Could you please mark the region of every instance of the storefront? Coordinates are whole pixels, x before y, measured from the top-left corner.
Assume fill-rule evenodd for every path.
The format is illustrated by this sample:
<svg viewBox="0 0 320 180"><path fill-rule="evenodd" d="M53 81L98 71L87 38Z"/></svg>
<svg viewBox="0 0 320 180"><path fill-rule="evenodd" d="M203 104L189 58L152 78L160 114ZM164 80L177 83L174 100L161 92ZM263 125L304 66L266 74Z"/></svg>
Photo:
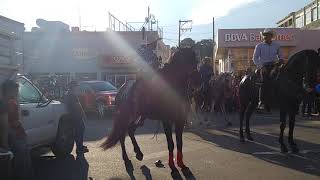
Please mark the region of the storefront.
<svg viewBox="0 0 320 180"><path fill-rule="evenodd" d="M25 64L25 69L27 74L31 74L39 76L44 75L58 75L62 76L69 81L73 79L80 80L107 80L118 87L128 80L135 78L139 65L137 62L137 50L141 45L146 43L157 42L158 36L157 32L148 32L148 41L143 39L141 32L137 31L119 32L108 31L104 32L48 32L36 31L38 32L25 32L24 36ZM153 52L162 53L156 46Z"/></svg>
<svg viewBox="0 0 320 180"><path fill-rule="evenodd" d="M264 29L219 29L218 32L218 45L216 51L216 62L219 63L217 68L219 72L231 72L240 73L244 71L249 68L256 68L252 60L255 46L259 43L263 41L263 37L259 34ZM304 49L312 49L317 50L320 46L320 30L304 30L293 28L275 28L276 36L274 39L274 41L280 44L282 53L284 57L285 61L287 61L291 55L295 53Z"/></svg>

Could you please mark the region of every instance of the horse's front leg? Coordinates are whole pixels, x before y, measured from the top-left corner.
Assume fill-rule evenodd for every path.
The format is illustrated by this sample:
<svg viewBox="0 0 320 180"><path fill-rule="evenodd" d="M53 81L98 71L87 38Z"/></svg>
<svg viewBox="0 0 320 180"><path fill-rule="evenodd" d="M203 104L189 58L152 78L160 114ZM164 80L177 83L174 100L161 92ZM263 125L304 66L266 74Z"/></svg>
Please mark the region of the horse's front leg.
<svg viewBox="0 0 320 180"><path fill-rule="evenodd" d="M251 102L250 102L248 106L248 108L246 114L246 128L245 130L247 138L249 141L253 141L253 139L251 135L250 124L250 119L253 113L257 106L257 103Z"/></svg>
<svg viewBox="0 0 320 180"><path fill-rule="evenodd" d="M293 153L298 153L299 151L299 149L295 143L293 139L293 135L295 124L295 119L296 113L294 110L290 112L289 117L289 129L288 142Z"/></svg>
<svg viewBox="0 0 320 180"><path fill-rule="evenodd" d="M174 179L181 179L181 176L179 172L175 166L174 161L174 152L173 154L174 148L174 143L172 137L172 124L168 122L163 121L163 126L167 141L168 148L169 152L169 163L168 163L171 170L171 174Z"/></svg>
<svg viewBox="0 0 320 180"><path fill-rule="evenodd" d="M286 127L286 120L287 112L285 111L281 108L280 109L280 130L279 141L282 154L283 153L287 153L288 151L288 150L284 142L283 141L284 131Z"/></svg>
<svg viewBox="0 0 320 180"><path fill-rule="evenodd" d="M189 177L193 177L193 175L189 168L184 164L183 159L183 151L182 153L183 141L182 137L183 131L183 121L181 118L181 121L176 121L175 126L176 141L177 145L177 164L181 169L184 175L184 176Z"/></svg>
<svg viewBox="0 0 320 180"><path fill-rule="evenodd" d="M183 162L183 155L182 151L183 141L182 139L183 127L181 122L176 122L175 125L176 140L177 146L177 164L180 168L184 168L186 167Z"/></svg>
<svg viewBox="0 0 320 180"><path fill-rule="evenodd" d="M136 154L136 159L140 161L144 160L143 159L143 153L142 153L138 144L135 138L134 134L137 127L133 125L129 127L128 134L131 139L132 143L134 147L134 151Z"/></svg>
<svg viewBox="0 0 320 180"><path fill-rule="evenodd" d="M125 146L125 135L124 135L120 138L120 142L122 151L122 157L125 163L126 170L129 172L134 170L132 169L134 169L131 161L128 157Z"/></svg>

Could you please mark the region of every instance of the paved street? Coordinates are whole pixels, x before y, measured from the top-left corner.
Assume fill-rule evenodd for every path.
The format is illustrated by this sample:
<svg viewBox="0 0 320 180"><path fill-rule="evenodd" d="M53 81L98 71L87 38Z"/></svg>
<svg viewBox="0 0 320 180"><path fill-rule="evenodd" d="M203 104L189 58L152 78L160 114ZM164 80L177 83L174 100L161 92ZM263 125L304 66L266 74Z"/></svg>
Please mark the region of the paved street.
<svg viewBox="0 0 320 180"><path fill-rule="evenodd" d="M320 120L316 118L312 120L303 119L299 116L296 127L296 133L297 143L301 150L301 154L288 154L284 155L279 152L279 147L277 142L279 129L277 112L272 115L255 115L252 121L252 128L255 141L253 142L240 143L238 137L238 121L235 116L230 117L234 127L228 128L224 127L224 122L215 117L211 127L207 129L199 128L188 130L184 135L184 159L195 177L187 179L225 179L264 180L277 179L281 180L288 179L292 180L311 179L320 179ZM85 154L85 158L77 158L74 153L69 157L62 159L57 159L49 153L39 158L34 158L35 167L38 179L57 180L79 180L91 178L96 180L145 179L154 179L156 180L171 179L170 170L167 165L168 154L165 136L162 132L162 127L158 135L154 138L154 134L157 130L158 125L157 121L147 121L144 127L137 131L137 140L144 154L144 160L140 162L136 160L131 141L127 138L127 152L133 163L134 167L133 173L127 173L122 160L120 146L107 151L102 151L99 147L111 127L111 120L107 119L104 121L97 120L90 118L87 123L86 136L86 143L90 149L89 153ZM157 168L153 163L158 160L162 160L165 164L165 168ZM184 176L181 171L181 176L186 179Z"/></svg>

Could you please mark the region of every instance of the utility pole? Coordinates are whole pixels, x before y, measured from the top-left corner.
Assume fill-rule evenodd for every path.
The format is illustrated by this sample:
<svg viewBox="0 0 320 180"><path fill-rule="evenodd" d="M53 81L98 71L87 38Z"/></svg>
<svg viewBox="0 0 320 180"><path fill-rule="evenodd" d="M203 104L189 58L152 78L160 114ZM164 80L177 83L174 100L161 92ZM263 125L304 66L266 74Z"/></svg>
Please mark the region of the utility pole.
<svg viewBox="0 0 320 180"><path fill-rule="evenodd" d="M178 35L179 33L178 37L179 35L178 40L178 47L180 47L180 42L181 32L180 27L181 29L181 20L179 20L179 30L177 31L179 31Z"/></svg>
<svg viewBox="0 0 320 180"><path fill-rule="evenodd" d="M189 31L191 32L192 26L192 24L191 25L190 27L186 28L182 27L186 24L189 23L193 23L192 22L192 20L179 20L179 32L178 43L178 47L180 47L180 42L181 34L181 30L182 32Z"/></svg>
<svg viewBox="0 0 320 180"><path fill-rule="evenodd" d="M148 31L150 31L150 7L148 5L148 14L147 19L148 27Z"/></svg>
<svg viewBox="0 0 320 180"><path fill-rule="evenodd" d="M216 71L216 66L215 51L215 18L213 17L212 27L213 31L212 37L213 39L213 47L212 51L213 51L212 57L213 63L213 72L215 75Z"/></svg>

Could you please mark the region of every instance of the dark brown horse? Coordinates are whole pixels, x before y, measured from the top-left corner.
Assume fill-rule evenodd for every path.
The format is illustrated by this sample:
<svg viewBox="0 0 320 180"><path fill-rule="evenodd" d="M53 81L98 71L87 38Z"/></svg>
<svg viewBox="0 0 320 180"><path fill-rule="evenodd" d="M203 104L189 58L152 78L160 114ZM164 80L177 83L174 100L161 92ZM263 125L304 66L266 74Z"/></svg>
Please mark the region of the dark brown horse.
<svg viewBox="0 0 320 180"><path fill-rule="evenodd" d="M289 117L289 131L288 142L293 152L298 152L299 150L294 141L293 136L295 124L295 117L302 99L308 90L303 88L303 81L309 87L314 87L315 81L316 73L320 66L320 58L316 51L312 50L303 50L291 56L287 64L279 70L276 78L273 84L273 88L277 90L275 94L279 102L280 108L280 131L279 140L281 152L286 153L288 150L283 140L284 132L286 125L287 114ZM258 100L259 88L256 83L257 74L251 74L244 77L240 83L239 91L240 101L240 141L245 142L243 131L243 120L246 119L246 126L245 130L248 140L253 140L250 131L250 126L249 124L250 118L258 104Z"/></svg>
<svg viewBox="0 0 320 180"><path fill-rule="evenodd" d="M190 87L201 86L197 84L193 77L198 77L196 69L197 65L195 54L191 48L184 48L178 50L171 58L171 62L162 69L157 72L157 75L150 80L143 80L123 86L120 90L120 92L127 92L127 96L123 97L118 103L117 112L114 117L113 128L106 141L100 146L104 149L108 149L114 146L120 141L122 150L122 156L127 170L133 170L132 164L127 155L125 145L125 138L127 133L131 138L138 161L143 159L143 154L140 149L134 136L134 133L140 122L146 119L161 120L167 140L169 153L169 165L172 171L171 175L175 178L180 176L174 162L174 143L172 137L172 127L175 126L175 130L177 147L177 165L184 170L190 172L183 162L182 145L182 135L189 110L188 91ZM124 91L122 88L128 89Z"/></svg>

